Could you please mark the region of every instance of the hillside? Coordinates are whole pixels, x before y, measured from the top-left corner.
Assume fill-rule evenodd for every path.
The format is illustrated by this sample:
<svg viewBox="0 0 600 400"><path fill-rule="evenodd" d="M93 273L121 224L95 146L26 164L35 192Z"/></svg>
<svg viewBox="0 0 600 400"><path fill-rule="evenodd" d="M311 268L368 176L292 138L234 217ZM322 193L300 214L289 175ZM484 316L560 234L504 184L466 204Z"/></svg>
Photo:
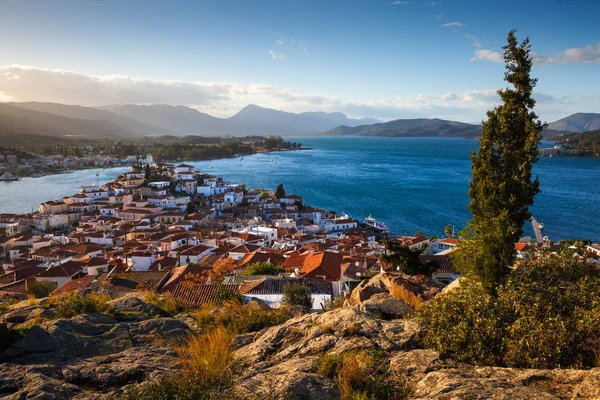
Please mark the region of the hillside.
<svg viewBox="0 0 600 400"><path fill-rule="evenodd" d="M329 135L346 135L369 136L398 137L429 137L433 136L474 138L480 135L482 126L438 119L400 119L392 121L370 125L365 125L354 127L340 126L325 133Z"/></svg>
<svg viewBox="0 0 600 400"><path fill-rule="evenodd" d="M106 120L90 119L83 119L71 118L54 114L30 110L5 103L0 103L0 135L14 137L14 135L37 135L63 137L102 137L106 136L117 137L123 137L140 136L138 133Z"/></svg>
<svg viewBox="0 0 600 400"><path fill-rule="evenodd" d="M576 132L580 132L596 130L600 129L600 113L576 113L564 118L548 124L548 129L557 131Z"/></svg>
<svg viewBox="0 0 600 400"><path fill-rule="evenodd" d="M169 129L159 127L112 113L112 112L105 110L77 105L67 105L55 103L41 102L23 102L21 103L8 103L8 104L25 109L72 118L90 120L104 120L120 126L126 129L137 132L142 135L147 134L168 134L173 132Z"/></svg>

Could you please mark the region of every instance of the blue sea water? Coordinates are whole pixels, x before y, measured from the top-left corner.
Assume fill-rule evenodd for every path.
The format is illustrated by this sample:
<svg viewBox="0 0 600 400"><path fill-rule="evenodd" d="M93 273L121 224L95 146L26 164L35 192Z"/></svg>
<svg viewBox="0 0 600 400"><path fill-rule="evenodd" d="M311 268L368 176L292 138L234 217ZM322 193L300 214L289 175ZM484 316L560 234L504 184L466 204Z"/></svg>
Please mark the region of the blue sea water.
<svg viewBox="0 0 600 400"><path fill-rule="evenodd" d="M306 203L325 209L348 213L352 217L361 221L370 214L385 223L397 234L414 234L418 229L429 235L442 235L445 225L452 224L459 230L470 218L468 207L468 182L471 176L470 151L477 149L477 140L432 138L325 137L298 137L286 139L300 142L310 150L244 156L242 161L236 158L199 162L186 162L205 172L213 173L237 183L245 183L247 187L274 190L279 183L283 183L287 193L301 194ZM542 157L533 170L540 177L542 193L537 196L532 211L537 220L545 225L543 234L554 240L576 237L600 241L600 194L597 183L600 179L600 158L584 158ZM24 179L18 182L0 182L0 212L27 212L38 206L39 202L72 194L81 183L105 182L119 175L124 170L105 170L98 179L93 169L71 174ZM533 235L531 226L527 223L525 235Z"/></svg>

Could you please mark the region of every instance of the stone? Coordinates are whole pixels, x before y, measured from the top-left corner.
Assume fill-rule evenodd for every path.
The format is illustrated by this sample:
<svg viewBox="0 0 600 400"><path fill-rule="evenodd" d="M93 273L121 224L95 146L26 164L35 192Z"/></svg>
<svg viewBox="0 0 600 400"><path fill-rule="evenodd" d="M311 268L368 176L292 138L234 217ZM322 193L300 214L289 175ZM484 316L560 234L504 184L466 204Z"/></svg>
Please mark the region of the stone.
<svg viewBox="0 0 600 400"><path fill-rule="evenodd" d="M189 332L188 326L176 318L156 318L129 325L129 333L135 346L138 346L144 344L150 344L157 340L162 340L172 342L177 342L186 337Z"/></svg>
<svg viewBox="0 0 600 400"><path fill-rule="evenodd" d="M145 302L139 298L132 295L128 295L112 300L107 303L112 306L115 311L125 313L136 313L143 314L151 316L157 316L162 315L162 310L153 304L149 304Z"/></svg>
<svg viewBox="0 0 600 400"><path fill-rule="evenodd" d="M360 310L385 319L395 319L402 318L414 311L401 300L394 297L387 293L377 293L370 297L369 299L362 302L359 307Z"/></svg>

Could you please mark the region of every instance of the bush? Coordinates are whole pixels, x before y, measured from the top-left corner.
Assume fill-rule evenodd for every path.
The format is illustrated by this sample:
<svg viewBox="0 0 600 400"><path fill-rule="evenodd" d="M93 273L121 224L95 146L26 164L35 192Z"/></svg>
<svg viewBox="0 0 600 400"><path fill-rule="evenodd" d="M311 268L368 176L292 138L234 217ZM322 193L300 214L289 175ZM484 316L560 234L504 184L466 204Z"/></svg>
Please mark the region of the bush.
<svg viewBox="0 0 600 400"><path fill-rule="evenodd" d="M93 292L85 294L80 291L73 291L58 299L55 309L57 318L71 318L74 316L85 313L100 312L107 312L111 310L111 306L107 302L113 298L109 295L102 292L97 293Z"/></svg>
<svg viewBox="0 0 600 400"><path fill-rule="evenodd" d="M283 286L283 304L289 306L301 306L309 308L312 308L312 304L313 302L310 289L309 287L301 284L296 284L288 283Z"/></svg>
<svg viewBox="0 0 600 400"><path fill-rule="evenodd" d="M416 317L422 328L421 341L423 345L451 355L457 360L493 365L532 368L578 368L595 367L595 354L600 345L600 272L595 264L576 260L566 255L553 255L545 258L522 261L511 271L505 284L497 289L497 296L488 295L478 282L472 279L463 281L460 287L449 293L436 298L429 304L418 309Z"/></svg>
<svg viewBox="0 0 600 400"><path fill-rule="evenodd" d="M179 306L176 300L172 296L171 294L167 292L162 295L160 295L155 292L147 290L143 292L143 296L142 300L147 303L154 305L160 309L164 313L168 315L175 315L179 310Z"/></svg>
<svg viewBox="0 0 600 400"><path fill-rule="evenodd" d="M335 381L340 392L340 397L342 400L361 399L389 399L392 393L392 388L384 380L385 373L384 369L386 364L382 360L384 352L364 351L348 352L337 355L327 354L321 356L317 361L317 373L325 376Z"/></svg>
<svg viewBox="0 0 600 400"><path fill-rule="evenodd" d="M257 275L276 275L279 271L279 267L276 265L269 264L262 262L257 262L250 265L242 274L246 276Z"/></svg>
<svg viewBox="0 0 600 400"><path fill-rule="evenodd" d="M322 305L323 311L328 312L326 311L331 311L340 308L342 308L344 304L345 298L344 296L340 296L331 300L325 300L325 301Z"/></svg>
<svg viewBox="0 0 600 400"><path fill-rule="evenodd" d="M192 317L196 320L199 326L208 329L220 326L225 326L230 330L240 334L259 331L265 328L281 324L288 320L290 316L287 310L283 308L277 310L265 311L258 306L253 304L245 305L239 300L225 301L219 308L214 305L207 305L191 313Z"/></svg>
<svg viewBox="0 0 600 400"><path fill-rule="evenodd" d="M41 298L48 297L49 294L54 291L57 287L52 281L42 280L31 284L27 285L27 294L32 295L36 298Z"/></svg>

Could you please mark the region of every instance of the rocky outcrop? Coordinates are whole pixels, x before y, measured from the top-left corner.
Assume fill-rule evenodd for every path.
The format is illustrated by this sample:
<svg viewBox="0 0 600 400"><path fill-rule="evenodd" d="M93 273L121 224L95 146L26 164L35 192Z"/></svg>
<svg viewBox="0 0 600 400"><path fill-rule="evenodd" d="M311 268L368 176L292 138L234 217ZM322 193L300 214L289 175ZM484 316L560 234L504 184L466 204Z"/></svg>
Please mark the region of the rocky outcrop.
<svg viewBox="0 0 600 400"><path fill-rule="evenodd" d="M191 331L184 319L159 317L160 313L156 307L134 297L124 297L111 302L117 316L135 316L124 321L107 315L95 313L78 315L70 319L59 319L47 321L31 326L21 339L16 340L11 346L0 354L0 398L19 399L86 399L107 398L128 384L147 380L162 374L176 371L179 367L177 354L172 348L172 343L180 343ZM40 312L49 318L49 308L16 307L19 313L13 311L3 316L3 320L16 321L2 323L15 326L17 320L22 324L32 323L33 319L42 320Z"/></svg>
<svg viewBox="0 0 600 400"><path fill-rule="evenodd" d="M401 276L388 273L379 274L368 280L362 281L351 293L345 304L346 306L353 307L385 319L395 319L402 318L414 311L414 307L430 300L441 291L441 286L427 277L421 276Z"/></svg>

